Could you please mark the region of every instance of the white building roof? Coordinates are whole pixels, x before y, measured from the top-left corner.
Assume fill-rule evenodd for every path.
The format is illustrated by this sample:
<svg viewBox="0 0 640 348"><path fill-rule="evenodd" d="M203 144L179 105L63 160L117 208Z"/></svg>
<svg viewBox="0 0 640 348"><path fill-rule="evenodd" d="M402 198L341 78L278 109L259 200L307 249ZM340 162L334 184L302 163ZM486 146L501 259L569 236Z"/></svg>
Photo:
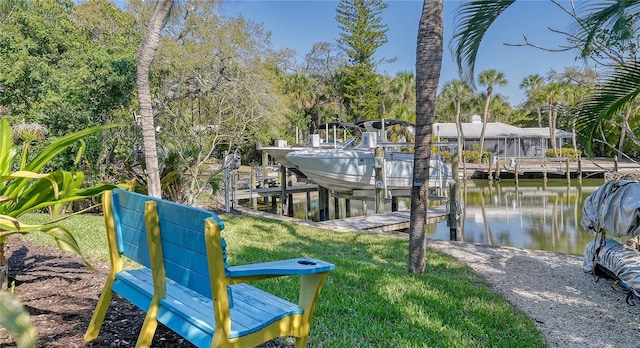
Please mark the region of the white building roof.
<svg viewBox="0 0 640 348"><path fill-rule="evenodd" d="M550 134L549 127L535 128L522 128L498 122L487 123L485 134L485 139L506 138L549 138ZM443 138L456 138L457 134L456 123L433 123L433 130L435 136ZM482 131L482 122L473 122L471 123L461 123L464 138L469 139L479 139ZM558 129L556 131L556 137L561 138L572 138L572 133Z"/></svg>

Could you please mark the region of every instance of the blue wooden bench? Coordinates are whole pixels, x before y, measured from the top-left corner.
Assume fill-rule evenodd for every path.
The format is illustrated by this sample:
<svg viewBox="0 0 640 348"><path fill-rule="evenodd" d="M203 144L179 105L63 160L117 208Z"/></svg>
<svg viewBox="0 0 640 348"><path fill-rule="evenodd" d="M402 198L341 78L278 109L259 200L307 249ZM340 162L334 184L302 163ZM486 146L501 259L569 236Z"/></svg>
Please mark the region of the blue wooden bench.
<svg viewBox="0 0 640 348"><path fill-rule="evenodd" d="M146 316L135 347L149 347L159 321L198 347L252 347L280 336L296 336L296 347L303 347L307 345L313 312L323 284L329 271L335 269L335 265L320 260L303 258L247 265L229 266L227 262L226 244L220 233L225 226L215 213L118 189L103 194L103 205L111 262L111 270L84 338L86 342L95 339L98 335L114 292L146 311ZM289 275L300 275L300 287L298 305L247 284L249 281ZM123 270L124 256L143 266L133 270Z"/></svg>

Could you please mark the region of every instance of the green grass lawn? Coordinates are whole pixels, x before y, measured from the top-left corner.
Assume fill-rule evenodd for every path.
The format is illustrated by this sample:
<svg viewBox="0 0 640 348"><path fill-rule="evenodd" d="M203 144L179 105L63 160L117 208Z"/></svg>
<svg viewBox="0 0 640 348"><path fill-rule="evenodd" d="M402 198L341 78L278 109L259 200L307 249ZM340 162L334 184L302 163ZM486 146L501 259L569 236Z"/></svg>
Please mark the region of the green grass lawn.
<svg viewBox="0 0 640 348"><path fill-rule="evenodd" d="M334 263L337 269L329 273L316 308L309 346L317 347L545 347L544 340L533 321L492 291L481 278L464 265L447 256L428 249L426 274L420 275L407 273L408 241L380 236L329 231L274 220L223 214L222 219L226 226L223 232L228 244L229 264L234 265L300 257L312 257ZM109 261L103 219L99 216L76 216L60 222L74 233L83 251L90 260ZM285 277L251 283L291 301L297 301L298 277ZM54 245L49 238L32 234L28 238L39 243ZM29 215L29 222L43 222L47 217L38 215Z"/></svg>

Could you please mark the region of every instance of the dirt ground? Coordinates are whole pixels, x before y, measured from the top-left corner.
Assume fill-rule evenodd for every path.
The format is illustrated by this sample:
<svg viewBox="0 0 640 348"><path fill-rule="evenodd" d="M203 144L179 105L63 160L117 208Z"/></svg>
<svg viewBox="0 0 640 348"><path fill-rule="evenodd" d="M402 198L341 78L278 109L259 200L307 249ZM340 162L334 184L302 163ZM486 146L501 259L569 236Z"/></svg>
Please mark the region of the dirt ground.
<svg viewBox="0 0 640 348"><path fill-rule="evenodd" d="M9 282L15 280L15 293L29 312L32 324L38 332L38 347L63 347L67 348L80 347L134 347L145 313L115 294L98 338L90 343L85 343L83 337L97 302L109 269L109 264L94 263L95 271L85 267L80 258L67 254L55 249L32 244L19 237L11 237L9 243ZM159 323L151 347L194 347L192 344ZM0 327L0 348L16 347L15 343L10 340L7 331ZM261 345L261 347L286 347L278 339Z"/></svg>

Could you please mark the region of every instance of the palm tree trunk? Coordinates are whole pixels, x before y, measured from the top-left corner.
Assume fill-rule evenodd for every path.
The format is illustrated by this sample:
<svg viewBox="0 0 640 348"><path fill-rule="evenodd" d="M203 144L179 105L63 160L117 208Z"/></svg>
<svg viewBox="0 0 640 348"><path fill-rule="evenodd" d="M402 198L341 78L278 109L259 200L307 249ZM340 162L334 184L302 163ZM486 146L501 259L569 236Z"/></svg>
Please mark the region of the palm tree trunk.
<svg viewBox="0 0 640 348"><path fill-rule="evenodd" d="M149 195L153 197L161 198L161 191L157 149L155 133L154 117L151 98L150 88L149 73L150 67L158 47L160 39L160 33L168 16L174 0L158 0L143 40L138 56L137 79L138 96L140 107L140 112L142 127L142 136L143 148L145 156L147 176L148 176L147 186Z"/></svg>
<svg viewBox="0 0 640 348"><path fill-rule="evenodd" d="M482 128L480 138L480 144L479 149L480 153L480 157L482 160L482 157L484 149L484 145L486 126L488 122L489 116L489 107L491 98L491 94L488 90L486 101L485 100L484 112Z"/></svg>
<svg viewBox="0 0 640 348"><path fill-rule="evenodd" d="M408 272L423 274L426 266L426 220L429 174L429 161L431 154L431 146L432 126L435 115L436 98L442 62L443 50L443 0L424 0L422 12L419 24L416 59L416 129L413 180L411 191L411 209L409 235L409 259Z"/></svg>

